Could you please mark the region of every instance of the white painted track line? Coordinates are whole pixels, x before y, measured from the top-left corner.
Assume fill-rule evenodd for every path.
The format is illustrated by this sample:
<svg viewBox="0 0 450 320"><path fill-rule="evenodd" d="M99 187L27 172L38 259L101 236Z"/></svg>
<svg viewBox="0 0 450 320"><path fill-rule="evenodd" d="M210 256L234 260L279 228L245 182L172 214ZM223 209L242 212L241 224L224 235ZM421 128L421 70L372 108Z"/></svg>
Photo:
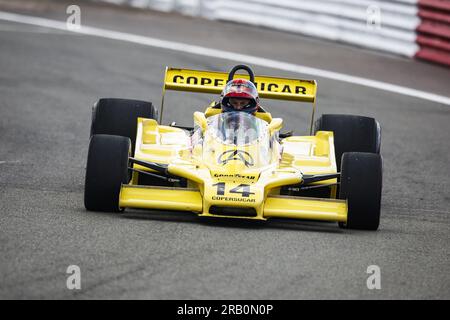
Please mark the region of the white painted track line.
<svg viewBox="0 0 450 320"><path fill-rule="evenodd" d="M127 33L98 28L83 26L78 30L69 30L65 22L18 14L0 11L0 20L33 25L93 36L116 40L175 51L209 57L235 61L275 69L325 78L348 83L355 84L417 98L441 104L450 105L450 97L435 94L423 91L375 80L309 67L255 56L242 54L198 46L177 42L148 37Z"/></svg>

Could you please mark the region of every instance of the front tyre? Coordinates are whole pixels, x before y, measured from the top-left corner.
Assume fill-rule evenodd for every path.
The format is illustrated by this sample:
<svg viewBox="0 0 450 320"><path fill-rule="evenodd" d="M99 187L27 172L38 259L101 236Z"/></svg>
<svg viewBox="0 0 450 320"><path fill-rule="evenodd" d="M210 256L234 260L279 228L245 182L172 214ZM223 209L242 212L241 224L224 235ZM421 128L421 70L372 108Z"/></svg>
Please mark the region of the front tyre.
<svg viewBox="0 0 450 320"><path fill-rule="evenodd" d="M315 122L315 132L320 131L332 131L334 134L334 138L335 156L337 168L341 167L341 157L346 152L359 152L380 153L381 143L381 128L379 123L374 118L352 115L328 114L324 114Z"/></svg>
<svg viewBox="0 0 450 320"><path fill-rule="evenodd" d="M119 196L121 185L129 182L128 165L129 157L131 150L131 142L129 138L120 136L106 135L99 134L91 136L89 147L85 181L84 205L87 210L94 211L119 212L123 210L119 206Z"/></svg>
<svg viewBox="0 0 450 320"><path fill-rule="evenodd" d="M157 120L157 111L151 102L127 99L103 98L96 103L93 108L91 128L91 136L98 134L116 135L119 136L127 137L131 140L133 152L136 143L137 125L137 121L138 117Z"/></svg>
<svg viewBox="0 0 450 320"><path fill-rule="evenodd" d="M379 226L382 185L382 159L379 154L358 152L349 152L343 154L341 162L341 173L339 199L347 199L348 208L347 223L339 223L340 228L344 228L366 230L377 230Z"/></svg>

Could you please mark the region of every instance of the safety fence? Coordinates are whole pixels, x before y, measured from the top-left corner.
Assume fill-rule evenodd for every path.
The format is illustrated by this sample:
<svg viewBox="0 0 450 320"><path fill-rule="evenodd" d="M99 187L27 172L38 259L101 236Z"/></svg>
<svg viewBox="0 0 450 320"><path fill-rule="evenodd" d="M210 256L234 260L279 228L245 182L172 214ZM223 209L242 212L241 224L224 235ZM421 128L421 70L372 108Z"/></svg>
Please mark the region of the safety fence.
<svg viewBox="0 0 450 320"><path fill-rule="evenodd" d="M450 66L450 0L292 0L134 0L96 0L107 2L168 12L174 11L193 16L199 16L208 19L230 21L286 31L330 40L393 53L409 57L422 59Z"/></svg>
<svg viewBox="0 0 450 320"><path fill-rule="evenodd" d="M418 15L421 20L421 22L417 29L417 38L416 40L420 47L415 56L418 58L423 59L450 66L450 0L418 0L418 6L419 10Z"/></svg>

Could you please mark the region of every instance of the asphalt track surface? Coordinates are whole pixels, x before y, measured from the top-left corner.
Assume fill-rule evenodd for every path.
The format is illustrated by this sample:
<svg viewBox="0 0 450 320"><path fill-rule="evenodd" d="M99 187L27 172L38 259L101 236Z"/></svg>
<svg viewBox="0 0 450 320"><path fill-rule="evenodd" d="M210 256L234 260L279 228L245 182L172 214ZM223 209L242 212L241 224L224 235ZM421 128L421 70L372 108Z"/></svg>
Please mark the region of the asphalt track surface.
<svg viewBox="0 0 450 320"><path fill-rule="evenodd" d="M226 71L239 62L204 57L16 23L0 22L0 298L77 299L99 298L202 299L415 299L450 299L450 179L449 106L360 86L319 78L318 113L346 113L373 116L381 122L384 175L381 226L378 232L341 230L333 223L273 220L263 224L203 220L191 214L129 210L120 215L85 211L83 204L84 178L92 104L100 97L122 97L150 100L159 105L165 65ZM311 65L392 82L446 95L450 78L449 69L392 56L252 27L186 18L177 15L99 7L81 2L87 9L86 24L130 32L143 30L159 37L202 45L218 48L225 45L223 39L232 33L237 45L233 51L261 46L261 40L279 43L257 51L260 56L274 57L280 52L280 60L307 63L310 56ZM191 123L192 111L201 110L212 96L174 93L167 97L165 119L187 125ZM287 128L302 134L307 132L308 107L267 101L266 105L272 113L285 119ZM0 0L0 9L53 18L64 17L63 2L56 4L48 1L41 7L28 0L21 6ZM70 264L81 267L82 289L73 291L66 289L66 269ZM381 270L381 290L367 290L368 265L378 265ZM257 74L299 77L303 75L255 66ZM299 46L298 51L279 48L284 42L288 46Z"/></svg>

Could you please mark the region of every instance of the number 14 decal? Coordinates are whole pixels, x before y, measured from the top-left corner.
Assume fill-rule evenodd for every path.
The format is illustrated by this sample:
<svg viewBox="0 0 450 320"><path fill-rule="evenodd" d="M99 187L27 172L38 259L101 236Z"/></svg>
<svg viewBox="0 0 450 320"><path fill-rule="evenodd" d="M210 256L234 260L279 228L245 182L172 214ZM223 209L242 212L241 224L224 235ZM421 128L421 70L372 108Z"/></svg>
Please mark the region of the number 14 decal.
<svg viewBox="0 0 450 320"><path fill-rule="evenodd" d="M234 193L241 194L243 198L244 197L248 197L253 194L255 194L256 193L250 192L250 185L245 184L241 184L236 187L229 190L230 193ZM225 193L225 184L224 182L220 182L213 185L217 187L217 195L222 195L222 197Z"/></svg>

